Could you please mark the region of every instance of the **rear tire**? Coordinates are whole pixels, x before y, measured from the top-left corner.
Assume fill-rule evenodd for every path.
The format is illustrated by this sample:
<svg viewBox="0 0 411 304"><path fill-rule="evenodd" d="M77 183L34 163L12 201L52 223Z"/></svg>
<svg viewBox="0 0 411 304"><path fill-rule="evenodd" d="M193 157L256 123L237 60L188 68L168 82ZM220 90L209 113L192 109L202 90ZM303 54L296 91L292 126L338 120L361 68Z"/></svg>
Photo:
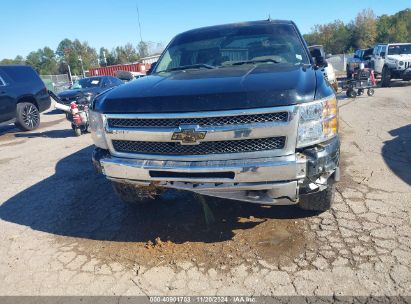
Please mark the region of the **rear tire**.
<svg viewBox="0 0 411 304"><path fill-rule="evenodd" d="M125 203L131 205L142 205L154 200L161 195L162 191L161 189L153 186L141 186L124 183L112 181L112 185L116 193L121 200Z"/></svg>
<svg viewBox="0 0 411 304"><path fill-rule="evenodd" d="M22 102L17 104L16 115L16 120L15 125L20 129L24 131L30 131L35 129L39 127L40 123L40 116L39 112L37 108L33 103L26 102Z"/></svg>
<svg viewBox="0 0 411 304"><path fill-rule="evenodd" d="M391 74L388 67L385 66L382 71L381 82L381 86L384 87L388 87L390 86L391 78Z"/></svg>
<svg viewBox="0 0 411 304"><path fill-rule="evenodd" d="M302 196L298 204L299 207L304 210L317 211L323 212L329 210L333 204L335 193L335 182L332 176L328 180L328 186L325 190L312 194Z"/></svg>

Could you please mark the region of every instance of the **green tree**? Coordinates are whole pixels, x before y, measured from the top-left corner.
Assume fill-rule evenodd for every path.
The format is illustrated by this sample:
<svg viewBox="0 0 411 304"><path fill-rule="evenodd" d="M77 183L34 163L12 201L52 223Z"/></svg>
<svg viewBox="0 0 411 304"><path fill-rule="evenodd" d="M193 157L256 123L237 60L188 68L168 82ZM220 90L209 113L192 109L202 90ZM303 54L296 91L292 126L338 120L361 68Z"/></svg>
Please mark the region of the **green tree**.
<svg viewBox="0 0 411 304"><path fill-rule="evenodd" d="M41 66L41 62L42 60L41 55L39 51L33 51L29 53L26 58L26 62L27 64L32 66L38 72L40 72Z"/></svg>
<svg viewBox="0 0 411 304"><path fill-rule="evenodd" d="M376 17L372 9L365 9L358 13L355 19L352 23L352 41L355 47L360 48L366 48L371 46L376 43L377 33L377 22Z"/></svg>
<svg viewBox="0 0 411 304"><path fill-rule="evenodd" d="M56 50L56 54L60 63L59 68L59 73L66 73L68 69L66 65L69 65L71 69L71 73L74 75L81 75L81 67L79 61L79 57L77 51L73 42L69 39L65 38L59 44Z"/></svg>
<svg viewBox="0 0 411 304"><path fill-rule="evenodd" d="M14 58L16 59L9 59L5 58L0 61L0 64L26 64L25 60L22 56L18 55Z"/></svg>
<svg viewBox="0 0 411 304"><path fill-rule="evenodd" d="M382 43L397 42L411 41L411 9L407 9L397 13L393 15L383 15L377 18L377 30L378 34L377 37L377 41Z"/></svg>
<svg viewBox="0 0 411 304"><path fill-rule="evenodd" d="M145 57L147 57L149 54L148 46L147 42L142 41L138 44L137 49L138 47L138 53L140 57L140 58Z"/></svg>
<svg viewBox="0 0 411 304"><path fill-rule="evenodd" d="M48 47L44 47L43 49L39 49L35 51L30 52L26 59L26 64L30 65L35 69L36 69L39 74L43 75L58 74L58 64L55 53L52 49ZM22 58L16 58L16 60L20 60Z"/></svg>
<svg viewBox="0 0 411 304"><path fill-rule="evenodd" d="M350 43L351 37L350 32L347 26L340 20L335 20L334 22L322 25L315 25L311 32L303 36L309 45L323 45L326 52L335 54L344 52L350 47Z"/></svg>
<svg viewBox="0 0 411 304"><path fill-rule="evenodd" d="M57 48L56 53L58 56L60 62L65 63L62 65L60 65L60 72L66 71L67 69L65 65L69 64L71 69L72 74L77 75L82 75L81 64L81 60L83 63L84 70L94 67L98 66L98 55L96 49L91 47L86 41L82 42L80 40L76 39L72 41L66 38L60 42Z"/></svg>
<svg viewBox="0 0 411 304"><path fill-rule="evenodd" d="M116 62L120 64L129 63L131 63L136 61L140 58L138 53L137 52L137 51L131 43L128 43L124 46L119 46L115 48Z"/></svg>

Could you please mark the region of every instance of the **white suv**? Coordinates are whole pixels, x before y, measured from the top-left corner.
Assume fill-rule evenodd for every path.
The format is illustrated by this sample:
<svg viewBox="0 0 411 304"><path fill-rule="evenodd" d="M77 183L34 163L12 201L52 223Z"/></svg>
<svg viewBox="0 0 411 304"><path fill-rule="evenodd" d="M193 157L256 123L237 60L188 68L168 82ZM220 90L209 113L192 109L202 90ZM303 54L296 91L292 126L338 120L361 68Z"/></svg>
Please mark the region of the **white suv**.
<svg viewBox="0 0 411 304"><path fill-rule="evenodd" d="M396 79L411 80L411 43L393 43L391 44L377 44L374 49L371 61L371 65L373 68L376 74L381 74L382 79L381 83L384 88L390 85L390 79Z"/></svg>

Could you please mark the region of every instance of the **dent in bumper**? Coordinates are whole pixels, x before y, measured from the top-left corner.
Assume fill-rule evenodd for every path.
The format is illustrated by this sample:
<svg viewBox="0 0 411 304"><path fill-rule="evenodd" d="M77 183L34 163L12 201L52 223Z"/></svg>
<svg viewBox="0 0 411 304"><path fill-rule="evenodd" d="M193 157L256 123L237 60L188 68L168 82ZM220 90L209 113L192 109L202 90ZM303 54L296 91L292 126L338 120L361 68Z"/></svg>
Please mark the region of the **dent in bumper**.
<svg viewBox="0 0 411 304"><path fill-rule="evenodd" d="M339 160L339 140L337 136L328 143L309 148L292 155L279 157L241 160L207 161L190 162L184 161L143 160L112 157L107 150L96 149L93 154L93 162L98 171L102 172L108 179L143 185L154 183L159 186L191 191L206 195L237 200L267 204L293 204L299 201L299 187L304 187L311 178L325 174L329 177L338 168ZM210 172L234 172L233 178L213 176L209 177L201 177L201 173L208 173ZM159 172L172 172L185 173L185 177L172 177L168 175L164 177L158 174L150 175L152 171ZM190 173L196 173L191 178Z"/></svg>

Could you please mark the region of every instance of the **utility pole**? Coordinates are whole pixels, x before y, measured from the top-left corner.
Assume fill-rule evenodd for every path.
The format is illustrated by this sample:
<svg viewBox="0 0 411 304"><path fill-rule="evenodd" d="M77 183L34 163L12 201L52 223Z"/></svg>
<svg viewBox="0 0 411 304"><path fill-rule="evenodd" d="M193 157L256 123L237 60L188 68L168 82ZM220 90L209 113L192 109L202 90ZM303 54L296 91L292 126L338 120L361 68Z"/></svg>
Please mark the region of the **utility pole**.
<svg viewBox="0 0 411 304"><path fill-rule="evenodd" d="M140 42L142 42L143 41L142 36L141 26L140 17L138 5L137 1L136 3L136 7L138 20L139 31L140 37Z"/></svg>
<svg viewBox="0 0 411 304"><path fill-rule="evenodd" d="M83 63L83 61L80 55L78 58L78 59L81 63L81 67L83 76L84 79L86 77L85 74Z"/></svg>
<svg viewBox="0 0 411 304"><path fill-rule="evenodd" d="M103 51L103 55L105 66L109 65L107 64L106 53L104 49Z"/></svg>
<svg viewBox="0 0 411 304"><path fill-rule="evenodd" d="M68 70L69 78L70 83L72 83L72 77L70 65L67 63Z"/></svg>

